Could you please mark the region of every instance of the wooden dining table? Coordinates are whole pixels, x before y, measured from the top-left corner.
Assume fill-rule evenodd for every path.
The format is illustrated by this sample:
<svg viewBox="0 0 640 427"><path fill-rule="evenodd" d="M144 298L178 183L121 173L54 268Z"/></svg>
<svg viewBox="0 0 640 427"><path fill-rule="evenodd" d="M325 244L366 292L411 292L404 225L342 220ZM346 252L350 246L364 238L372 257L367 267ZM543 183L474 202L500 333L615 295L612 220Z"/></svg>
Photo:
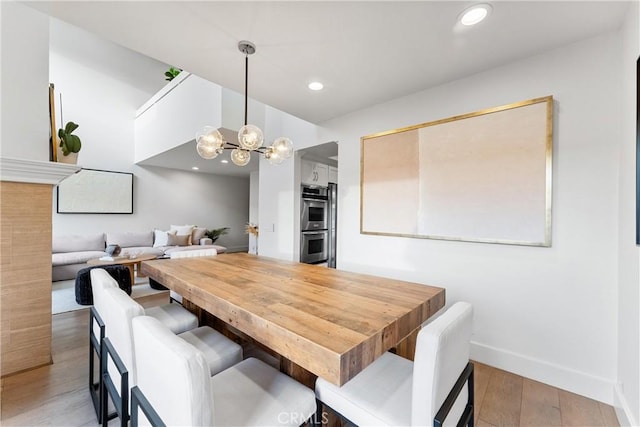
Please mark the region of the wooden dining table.
<svg viewBox="0 0 640 427"><path fill-rule="evenodd" d="M187 307L198 307L211 316L261 344L281 356L281 369L311 387L316 375L338 385L342 385L389 349L397 349L411 359L413 348L411 344L421 324L445 305L445 292L443 288L242 253L218 254L218 256L144 261L141 266L142 272L172 290L182 295Z"/></svg>

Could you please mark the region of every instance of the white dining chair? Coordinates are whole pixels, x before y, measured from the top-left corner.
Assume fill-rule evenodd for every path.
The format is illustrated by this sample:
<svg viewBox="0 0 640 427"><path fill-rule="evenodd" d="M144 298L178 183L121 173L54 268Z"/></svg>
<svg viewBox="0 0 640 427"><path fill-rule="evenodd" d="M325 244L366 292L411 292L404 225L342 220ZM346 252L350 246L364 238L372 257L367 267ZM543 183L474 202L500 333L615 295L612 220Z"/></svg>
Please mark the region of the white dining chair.
<svg viewBox="0 0 640 427"><path fill-rule="evenodd" d="M146 315L158 318L163 323L174 333L178 334L198 327L198 317L178 304L169 304L159 306L151 307L146 310ZM94 300L94 306L99 307L100 292L107 287L118 287L117 283L104 269L94 269L90 271L91 277L91 283ZM98 297L98 302L95 301Z"/></svg>
<svg viewBox="0 0 640 427"><path fill-rule="evenodd" d="M325 405L355 425L419 426L465 425L473 427L473 366L469 361L469 347L473 312L471 304L459 302L426 326L418 334L414 362L388 352L384 354L341 387L335 385L321 378L317 379L315 388L316 398ZM321 419L321 408L316 416Z"/></svg>
<svg viewBox="0 0 640 427"><path fill-rule="evenodd" d="M207 248L205 249L188 250L171 252L169 257L172 259L188 258L197 257L203 257L216 256L218 251L214 248ZM170 298L175 301L181 304L183 299L180 294L170 289Z"/></svg>
<svg viewBox="0 0 640 427"><path fill-rule="evenodd" d="M313 391L268 365L254 358L248 358L210 378L206 360L200 350L171 334L164 325L152 317L142 316L133 319L133 328L137 374L137 387L153 409L164 424L186 426L210 426L214 425L229 426L298 426L313 416L316 408L316 403ZM132 417L132 426L145 419L136 412Z"/></svg>
<svg viewBox="0 0 640 427"><path fill-rule="evenodd" d="M110 288L103 291L101 297L105 304L104 319L108 334L104 341L104 348L103 357L106 362L103 366L103 380L107 391L103 398L103 407L106 407L107 393L110 397L116 408L121 420L128 420L129 392L130 388L136 385L136 375L137 369L135 361L132 327L132 320L136 317L145 315L145 309L119 289ZM177 335L178 339L183 340L198 349L204 355L209 374L214 375L233 365L242 361L242 347L208 326L203 326Z"/></svg>
<svg viewBox="0 0 640 427"><path fill-rule="evenodd" d="M105 269L94 269L89 272L92 291L95 296L93 298L93 305L90 309L89 330L89 343L90 347L89 356L89 389L91 398L96 412L98 423L102 423L103 410L102 403L104 393L104 385L102 379L102 349L103 343L106 333L106 328L102 317L104 310L104 303L102 299L102 293L105 289L114 288L119 288L117 281L110 276ZM95 361L97 354L98 376L98 382L95 381ZM108 414L108 419L116 418L117 413Z"/></svg>

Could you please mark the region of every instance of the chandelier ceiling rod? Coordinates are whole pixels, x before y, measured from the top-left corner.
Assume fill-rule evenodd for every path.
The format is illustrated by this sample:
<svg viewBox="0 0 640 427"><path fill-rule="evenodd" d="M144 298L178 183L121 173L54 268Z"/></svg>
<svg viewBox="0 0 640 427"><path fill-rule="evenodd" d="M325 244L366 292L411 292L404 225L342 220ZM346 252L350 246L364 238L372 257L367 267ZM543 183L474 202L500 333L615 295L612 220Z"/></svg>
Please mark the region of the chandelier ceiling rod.
<svg viewBox="0 0 640 427"><path fill-rule="evenodd" d="M244 119L244 125L247 125L248 121L248 65L248 53L245 53L245 98Z"/></svg>
<svg viewBox="0 0 640 427"><path fill-rule="evenodd" d="M244 122L245 127L248 123L248 71L249 65L248 56L255 53L255 46L251 42L245 41L241 41L239 44L239 50L245 54L245 99Z"/></svg>

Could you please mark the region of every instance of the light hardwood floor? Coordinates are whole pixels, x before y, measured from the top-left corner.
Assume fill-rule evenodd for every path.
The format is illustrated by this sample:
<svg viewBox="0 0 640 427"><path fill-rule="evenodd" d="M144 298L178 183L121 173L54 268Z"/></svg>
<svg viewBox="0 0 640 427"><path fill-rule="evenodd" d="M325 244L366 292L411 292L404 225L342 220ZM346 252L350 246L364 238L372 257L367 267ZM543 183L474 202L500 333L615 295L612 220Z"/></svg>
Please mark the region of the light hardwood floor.
<svg viewBox="0 0 640 427"><path fill-rule="evenodd" d="M0 426L29 426L42 425L65 426L96 426L97 422L88 391L88 309L53 315L53 356L54 364L1 379L0 404ZM584 397L481 364L475 363L476 423L477 427L505 426L619 426L612 407ZM157 296L140 302L146 306L157 304L159 300L166 300L166 296Z"/></svg>

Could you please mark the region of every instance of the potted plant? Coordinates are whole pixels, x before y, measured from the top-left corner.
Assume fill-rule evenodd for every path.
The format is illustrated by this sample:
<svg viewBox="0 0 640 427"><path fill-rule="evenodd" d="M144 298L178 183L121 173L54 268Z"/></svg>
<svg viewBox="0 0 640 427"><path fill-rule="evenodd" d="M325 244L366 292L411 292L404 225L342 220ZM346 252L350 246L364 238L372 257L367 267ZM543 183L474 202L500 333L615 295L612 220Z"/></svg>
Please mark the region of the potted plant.
<svg viewBox="0 0 640 427"><path fill-rule="evenodd" d="M58 136L61 140L59 145L62 156L58 156L58 161L65 163L77 163L77 154L81 148L81 139L72 133L80 126L73 122L68 122L65 127L58 130Z"/></svg>
<svg viewBox="0 0 640 427"><path fill-rule="evenodd" d="M217 242L216 241L220 236L228 234L229 227L225 227L221 228L208 230L205 232L205 236L213 241L211 242L213 243Z"/></svg>
<svg viewBox="0 0 640 427"><path fill-rule="evenodd" d="M170 81L172 81L182 70L178 68L172 67L170 67L170 69L164 73L165 77L166 77L165 80Z"/></svg>

